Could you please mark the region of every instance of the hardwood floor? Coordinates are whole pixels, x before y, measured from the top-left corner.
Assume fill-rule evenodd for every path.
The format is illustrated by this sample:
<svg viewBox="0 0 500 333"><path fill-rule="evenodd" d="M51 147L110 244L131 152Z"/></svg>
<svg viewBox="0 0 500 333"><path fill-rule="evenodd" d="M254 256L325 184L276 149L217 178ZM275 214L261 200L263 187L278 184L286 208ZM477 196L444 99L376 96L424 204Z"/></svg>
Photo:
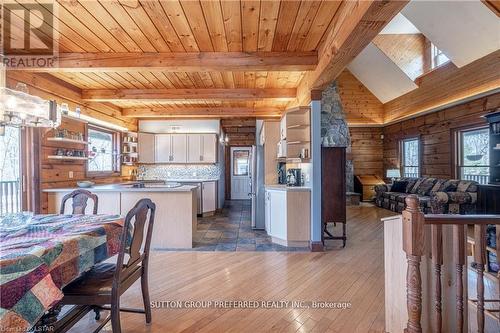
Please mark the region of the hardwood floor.
<svg viewBox="0 0 500 333"><path fill-rule="evenodd" d="M123 332L325 332L384 332L383 229L380 218L393 214L387 210L364 206L348 207L348 240L346 248L340 249L341 242L331 243L326 253L279 252L152 252L150 271L150 292L152 302L166 301L267 300L351 302L348 309L303 309L298 308L268 309L172 309L162 308L153 310L153 323L146 327L143 315L123 313L121 319ZM122 306L141 307L140 286L136 284L122 296ZM90 316L83 319L81 324L71 332L87 332L96 322Z"/></svg>

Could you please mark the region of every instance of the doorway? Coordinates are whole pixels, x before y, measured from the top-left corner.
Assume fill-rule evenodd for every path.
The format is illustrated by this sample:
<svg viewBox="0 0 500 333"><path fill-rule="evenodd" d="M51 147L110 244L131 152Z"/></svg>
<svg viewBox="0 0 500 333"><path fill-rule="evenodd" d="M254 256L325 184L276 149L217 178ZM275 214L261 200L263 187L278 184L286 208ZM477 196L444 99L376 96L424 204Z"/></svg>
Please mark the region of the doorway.
<svg viewBox="0 0 500 333"><path fill-rule="evenodd" d="M250 159L251 147L231 147L230 153L230 162L231 182L231 199L236 200L241 200L250 199L249 195L250 191L251 178L250 175Z"/></svg>
<svg viewBox="0 0 500 333"><path fill-rule="evenodd" d="M16 213L21 211L23 206L21 192L22 188L21 183L22 172L21 171L21 130L14 127L6 126L1 128L0 139L0 216L12 213Z"/></svg>

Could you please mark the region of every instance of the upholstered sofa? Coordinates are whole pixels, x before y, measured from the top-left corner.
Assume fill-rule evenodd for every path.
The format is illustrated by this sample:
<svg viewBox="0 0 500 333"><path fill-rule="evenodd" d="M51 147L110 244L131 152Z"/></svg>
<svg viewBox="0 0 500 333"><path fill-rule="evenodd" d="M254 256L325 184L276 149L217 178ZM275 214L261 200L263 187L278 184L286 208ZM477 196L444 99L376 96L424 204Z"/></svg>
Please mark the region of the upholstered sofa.
<svg viewBox="0 0 500 333"><path fill-rule="evenodd" d="M401 178L397 180L399 182L396 187L400 187L395 191L391 191L392 185L388 184L375 186L376 197L375 202L378 207L382 207L400 213L405 209L405 198L414 193L419 199L420 207L424 213L444 214L448 213L453 214L470 214L475 213L477 197L477 182L462 180L452 180L425 177L421 178Z"/></svg>

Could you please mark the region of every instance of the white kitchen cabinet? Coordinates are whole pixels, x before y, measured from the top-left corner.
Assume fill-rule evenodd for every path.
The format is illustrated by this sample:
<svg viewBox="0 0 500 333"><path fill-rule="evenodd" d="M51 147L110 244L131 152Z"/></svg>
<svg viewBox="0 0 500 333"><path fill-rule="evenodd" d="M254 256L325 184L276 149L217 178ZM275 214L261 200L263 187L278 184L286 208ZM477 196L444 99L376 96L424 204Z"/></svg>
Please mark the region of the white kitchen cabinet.
<svg viewBox="0 0 500 333"><path fill-rule="evenodd" d="M287 192L285 191L269 191L270 211L270 227L271 231L270 235L277 238L282 239L287 239L287 202L286 198Z"/></svg>
<svg viewBox="0 0 500 333"><path fill-rule="evenodd" d="M156 134L155 137L155 163L186 163L187 159L187 149L186 134Z"/></svg>
<svg viewBox="0 0 500 333"><path fill-rule="evenodd" d="M265 229L268 234L271 235L271 208L270 195L270 191L265 190Z"/></svg>
<svg viewBox="0 0 500 333"><path fill-rule="evenodd" d="M200 138L200 134L187 134L187 162L190 163L201 163L202 150L201 149L202 147Z"/></svg>
<svg viewBox="0 0 500 333"><path fill-rule="evenodd" d="M171 134L171 150L170 148L171 156L171 162L174 163L186 163L187 161L187 138L186 134Z"/></svg>
<svg viewBox="0 0 500 333"><path fill-rule="evenodd" d="M217 184L214 180L210 182L203 182L202 185L202 213L206 213L213 212L216 210L217 206Z"/></svg>
<svg viewBox="0 0 500 333"><path fill-rule="evenodd" d="M187 134L187 163L217 163L217 145L216 134Z"/></svg>
<svg viewBox="0 0 500 333"><path fill-rule="evenodd" d="M202 152L202 162L205 163L216 163L217 161L217 138L215 134L201 134Z"/></svg>
<svg viewBox="0 0 500 333"><path fill-rule="evenodd" d="M286 246L308 246L310 239L310 191L306 190L274 189L266 189L265 196L265 229L269 236L271 236L273 242Z"/></svg>
<svg viewBox="0 0 500 333"><path fill-rule="evenodd" d="M155 136L155 162L158 163L170 163L172 158L171 153L171 135L169 134L158 134L156 135Z"/></svg>
<svg viewBox="0 0 500 333"><path fill-rule="evenodd" d="M138 163L155 163L155 135L150 133L138 133Z"/></svg>

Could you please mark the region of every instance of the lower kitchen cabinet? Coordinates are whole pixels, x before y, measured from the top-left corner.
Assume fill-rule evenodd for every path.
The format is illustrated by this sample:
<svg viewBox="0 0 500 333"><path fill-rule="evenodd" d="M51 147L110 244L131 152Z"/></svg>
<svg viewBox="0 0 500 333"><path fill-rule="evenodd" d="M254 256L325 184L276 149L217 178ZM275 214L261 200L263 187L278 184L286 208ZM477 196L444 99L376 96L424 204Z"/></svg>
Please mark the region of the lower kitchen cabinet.
<svg viewBox="0 0 500 333"><path fill-rule="evenodd" d="M266 189L265 200L265 225L267 233L272 237L272 241L281 245L288 246L308 246L310 239L310 191L301 189L303 190L284 189L280 188L278 189Z"/></svg>
<svg viewBox="0 0 500 333"><path fill-rule="evenodd" d="M203 182L202 185L202 214L215 212L217 207L217 182L215 181L211 181L209 182Z"/></svg>

